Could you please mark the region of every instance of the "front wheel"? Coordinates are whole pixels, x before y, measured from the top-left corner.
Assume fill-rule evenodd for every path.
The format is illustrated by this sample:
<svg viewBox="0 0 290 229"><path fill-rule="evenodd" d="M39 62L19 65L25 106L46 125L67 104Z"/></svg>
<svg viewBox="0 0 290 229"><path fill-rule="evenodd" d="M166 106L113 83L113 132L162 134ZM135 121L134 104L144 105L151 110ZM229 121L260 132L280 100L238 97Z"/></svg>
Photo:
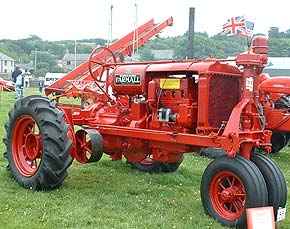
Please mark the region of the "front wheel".
<svg viewBox="0 0 290 229"><path fill-rule="evenodd" d="M264 155L253 153L252 152L250 159L257 166L261 172L265 180L267 186L268 192L268 204L269 206L273 206L274 210L275 219L277 219L277 211L279 207L280 207L284 208L286 204L287 198L287 188L285 179L282 172L276 163L272 160Z"/></svg>
<svg viewBox="0 0 290 229"><path fill-rule="evenodd" d="M202 177L201 188L201 199L205 212L207 213L222 224L231 227L242 227L246 226L246 208L262 207L267 205L268 201L268 194L265 181L260 171L254 163L242 157L238 156L236 158L220 157L212 161L207 167Z"/></svg>
<svg viewBox="0 0 290 229"><path fill-rule="evenodd" d="M59 187L67 175L67 169L71 163L72 159L69 153L72 142L68 137L69 126L64 121L64 113L56 108L56 102L44 97L34 95L26 97L16 102L13 108L9 113L9 119L5 126L7 136L3 138L7 150L4 154L8 161L7 169L11 171L13 178L22 186L27 189L40 190L53 189Z"/></svg>

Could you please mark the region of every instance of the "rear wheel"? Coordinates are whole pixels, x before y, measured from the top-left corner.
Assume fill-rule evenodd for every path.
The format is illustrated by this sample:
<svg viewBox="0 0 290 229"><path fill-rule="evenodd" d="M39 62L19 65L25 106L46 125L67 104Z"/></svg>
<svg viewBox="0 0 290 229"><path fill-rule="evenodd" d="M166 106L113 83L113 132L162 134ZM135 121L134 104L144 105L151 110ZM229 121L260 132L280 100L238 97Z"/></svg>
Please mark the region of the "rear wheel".
<svg viewBox="0 0 290 229"><path fill-rule="evenodd" d="M222 149L218 148L201 148L198 152L199 155L202 156L207 157L211 159L214 159L218 157L224 156L226 155L226 151Z"/></svg>
<svg viewBox="0 0 290 229"><path fill-rule="evenodd" d="M176 162L171 163L159 162L153 160L151 156L147 156L145 159L138 163L132 163L133 168L135 168L139 170L151 173L163 173L174 172L178 169L184 158L183 154L181 154L180 159Z"/></svg>
<svg viewBox="0 0 290 229"><path fill-rule="evenodd" d="M269 206L273 206L274 209L275 219L277 218L277 211L279 207L280 207L284 208L286 204L287 198L287 189L285 179L280 169L274 161L264 155L257 154L252 152L250 160L258 167L262 174L265 180L267 186L268 192L268 204Z"/></svg>
<svg viewBox="0 0 290 229"><path fill-rule="evenodd" d="M217 158L210 163L206 169L202 177L201 188L201 197L203 206L206 212L215 219L224 225L232 227L234 226L241 227L246 226L246 208L249 208L266 206L268 202L268 195L265 181L260 171L254 163L242 157L238 156L235 158L221 157Z"/></svg>
<svg viewBox="0 0 290 229"><path fill-rule="evenodd" d="M47 98L39 96L28 96L16 102L13 109L9 113L9 119L5 126L7 134L3 139L7 150L4 154L8 161L8 170L10 170L14 179L25 188L34 190L51 189L59 187L67 175L67 169L71 163L72 159L69 153L72 143L68 136L69 125L64 122L64 113L57 109L55 101L51 101Z"/></svg>

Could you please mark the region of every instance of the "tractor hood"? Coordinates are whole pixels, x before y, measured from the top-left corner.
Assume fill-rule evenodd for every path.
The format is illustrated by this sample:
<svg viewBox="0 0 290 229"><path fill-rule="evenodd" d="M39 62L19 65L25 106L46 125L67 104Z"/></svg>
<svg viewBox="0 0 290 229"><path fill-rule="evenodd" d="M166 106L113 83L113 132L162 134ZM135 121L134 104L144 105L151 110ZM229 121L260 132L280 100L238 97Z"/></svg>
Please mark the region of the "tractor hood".
<svg viewBox="0 0 290 229"><path fill-rule="evenodd" d="M290 94L290 76L285 76L283 77L275 77L267 79L260 83L260 89L265 92L272 93Z"/></svg>

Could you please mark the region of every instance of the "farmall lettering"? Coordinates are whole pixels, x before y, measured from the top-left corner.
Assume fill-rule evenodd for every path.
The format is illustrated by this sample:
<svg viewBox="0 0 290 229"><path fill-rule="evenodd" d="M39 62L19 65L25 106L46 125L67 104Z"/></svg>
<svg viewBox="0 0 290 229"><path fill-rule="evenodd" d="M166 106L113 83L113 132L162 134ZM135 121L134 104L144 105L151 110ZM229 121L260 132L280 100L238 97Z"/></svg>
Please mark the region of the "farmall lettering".
<svg viewBox="0 0 290 229"><path fill-rule="evenodd" d="M141 83L141 74L117 74L119 75L115 75L115 85L140 85Z"/></svg>

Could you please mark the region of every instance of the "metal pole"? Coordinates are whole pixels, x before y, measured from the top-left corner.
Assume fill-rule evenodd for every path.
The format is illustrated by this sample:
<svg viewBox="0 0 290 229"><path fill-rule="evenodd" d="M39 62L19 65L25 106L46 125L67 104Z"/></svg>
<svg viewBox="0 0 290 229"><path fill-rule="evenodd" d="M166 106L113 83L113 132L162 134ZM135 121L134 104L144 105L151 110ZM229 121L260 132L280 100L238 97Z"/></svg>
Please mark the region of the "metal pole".
<svg viewBox="0 0 290 229"><path fill-rule="evenodd" d="M34 74L35 76L36 72L37 66L36 68L37 60L37 49L35 49L35 57L34 70Z"/></svg>
<svg viewBox="0 0 290 229"><path fill-rule="evenodd" d="M77 63L77 42L75 39L74 46L74 67L75 69L77 65L76 61Z"/></svg>
<svg viewBox="0 0 290 229"><path fill-rule="evenodd" d="M137 44L137 35L138 37L137 30L137 5L136 3L134 4L135 8L135 15L133 35L133 43L132 48L133 50L132 51L131 60L132 62L135 56L135 46L137 50L138 45Z"/></svg>
<svg viewBox="0 0 290 229"><path fill-rule="evenodd" d="M195 18L195 8L193 7L190 8L189 17L189 23L188 40L188 59L190 59L194 58L194 28L195 20L194 22Z"/></svg>
<svg viewBox="0 0 290 229"><path fill-rule="evenodd" d="M138 7L136 3L135 4L135 25L134 32L135 30L135 35L134 39L135 39L134 43L136 43L136 52L134 54L136 60L137 57L138 59L138 32L137 28L138 22L137 24L138 16ZM134 52L134 50L132 51Z"/></svg>
<svg viewBox="0 0 290 229"><path fill-rule="evenodd" d="M112 4L110 8L110 12L109 27L109 34L107 47L111 45L112 43L112 16L113 6Z"/></svg>

